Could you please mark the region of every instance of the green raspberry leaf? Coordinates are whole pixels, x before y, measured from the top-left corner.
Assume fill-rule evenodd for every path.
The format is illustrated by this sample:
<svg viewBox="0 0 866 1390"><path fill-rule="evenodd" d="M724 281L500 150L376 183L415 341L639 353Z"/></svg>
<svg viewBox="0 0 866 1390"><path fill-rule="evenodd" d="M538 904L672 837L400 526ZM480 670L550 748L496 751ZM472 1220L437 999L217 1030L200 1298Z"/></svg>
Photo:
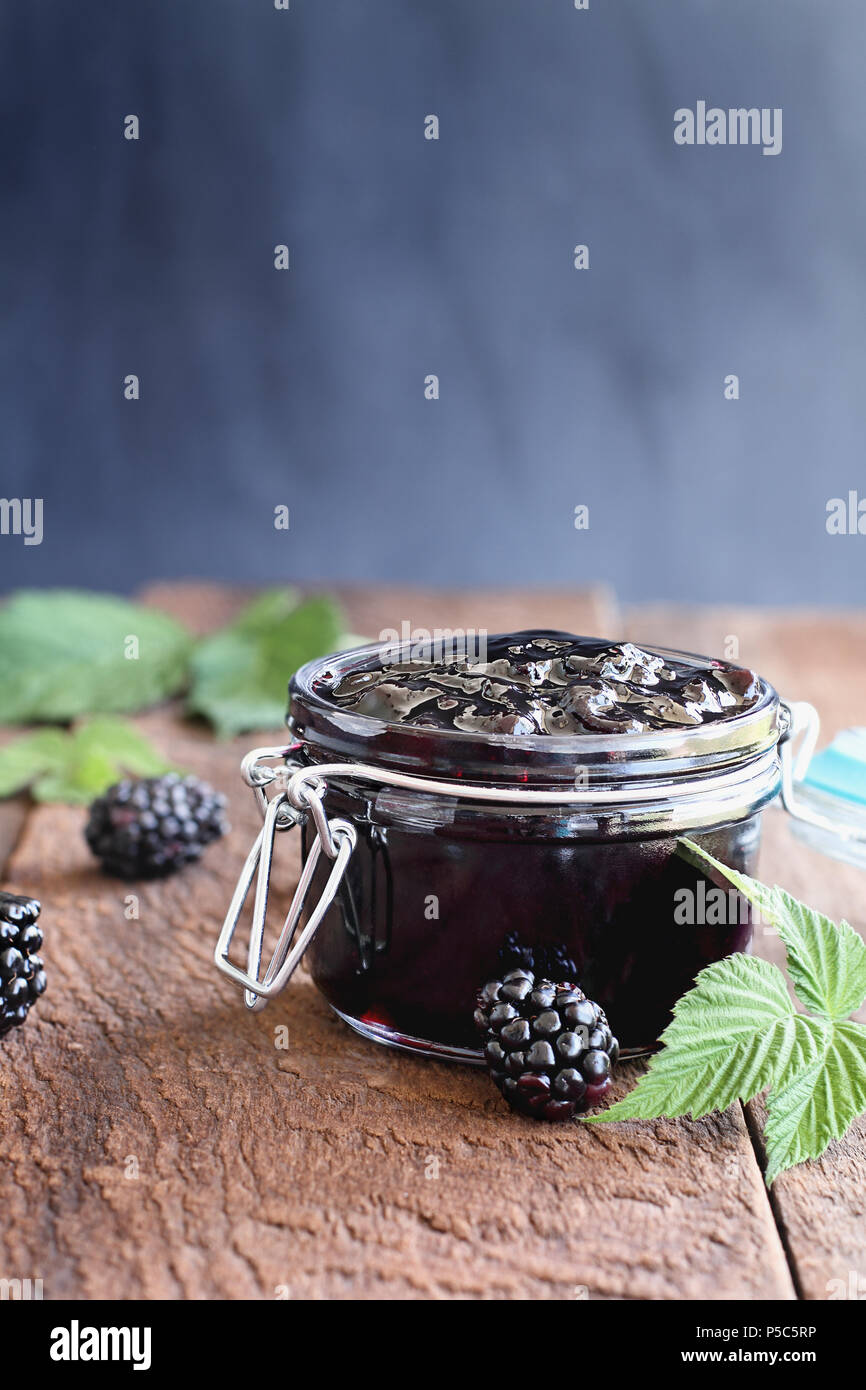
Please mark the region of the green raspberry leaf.
<svg viewBox="0 0 866 1390"><path fill-rule="evenodd" d="M172 770L172 766L133 725L119 719L97 718L83 724L67 737L63 762L50 774L37 782L33 789L34 799L41 801L60 801L86 804L105 791L125 774L140 776L157 776Z"/></svg>
<svg viewBox="0 0 866 1390"><path fill-rule="evenodd" d="M172 766L133 724L119 719L102 717L89 720L78 727L71 737L71 755L74 760L85 760L92 755L105 757L111 761L115 769L138 776L157 776L172 770Z"/></svg>
<svg viewBox="0 0 866 1390"><path fill-rule="evenodd" d="M815 1013L832 1020L844 1020L860 1007L866 997L866 944L847 922L836 924L829 918L814 911L777 886L774 890L774 904L777 909L776 924L786 947L788 968L798 996L804 1005Z"/></svg>
<svg viewBox="0 0 866 1390"><path fill-rule="evenodd" d="M841 1138L855 1118L866 1111L866 1028L854 1022L824 1024L826 1030L824 1048L808 1065L772 1091L768 1099L768 1116L765 1129L767 1152L766 1182L769 1186L779 1173L807 1159L816 1159L824 1153L832 1140Z"/></svg>
<svg viewBox="0 0 866 1390"><path fill-rule="evenodd" d="M821 1017L837 1020L844 1019L859 1008L866 997L866 943L845 921L837 925L829 918L809 907L778 887L769 888L726 866L691 841L682 841L688 856L711 864L760 909L763 915L776 926L786 947L788 968L798 996L805 1006Z"/></svg>
<svg viewBox="0 0 866 1390"><path fill-rule="evenodd" d="M68 804L87 804L119 779L118 768L108 756L95 751L74 759L70 757L62 767L43 776L33 785L33 798L39 802L62 802Z"/></svg>
<svg viewBox="0 0 866 1390"><path fill-rule="evenodd" d="M675 1005L674 1020L662 1036L663 1050L652 1059L645 1075L631 1093L589 1122L690 1115L695 1119L713 1109L723 1109L737 1099L745 1103L769 1087L766 1131L768 1186L783 1171L805 1160L820 1157L833 1139L841 1138L856 1117L866 1112L866 1027L846 1019L866 996L866 945L847 923L837 925L779 888L770 888L726 866L690 840L680 840L677 851L700 869L709 864L729 881L777 927L787 949L789 968L799 999L814 1011L810 1015L794 1012L783 974L772 964L736 954L700 972L694 987Z"/></svg>
<svg viewBox="0 0 866 1390"><path fill-rule="evenodd" d="M30 787L35 800L42 802L88 803L127 773L143 776L154 776L172 770L171 766L135 727L119 719L99 718L83 724L73 732L57 729L45 729L22 737L0 749L0 797Z"/></svg>
<svg viewBox="0 0 866 1390"><path fill-rule="evenodd" d="M750 1099L792 1069L801 1070L817 1056L823 1043L822 1025L795 1013L782 972L773 964L738 953L708 967L698 974L695 985L676 1005L673 1020L662 1036L663 1050L651 1059L646 1074L629 1094L606 1111L591 1118L593 1122L684 1116L698 1118L716 1109L724 1110L736 1099Z"/></svg>
<svg viewBox="0 0 866 1390"><path fill-rule="evenodd" d="M46 728L16 739L0 748L0 798L8 797L31 786L36 779L63 760L66 735L60 729Z"/></svg>
<svg viewBox="0 0 866 1390"><path fill-rule="evenodd" d="M0 723L66 722L87 714L131 712L147 707L177 692L186 682L191 639L188 633L168 615L110 596L71 590L20 591L0 609L0 650L4 655L0 674Z"/></svg>
<svg viewBox="0 0 866 1390"><path fill-rule="evenodd" d="M278 590L259 596L230 626L201 642L193 655L193 679L188 705L190 712L205 716L223 737L255 729L278 728L284 723L287 705L287 682L295 670L307 661L340 648L343 625L339 610L331 598L319 597L299 603L294 591Z"/></svg>

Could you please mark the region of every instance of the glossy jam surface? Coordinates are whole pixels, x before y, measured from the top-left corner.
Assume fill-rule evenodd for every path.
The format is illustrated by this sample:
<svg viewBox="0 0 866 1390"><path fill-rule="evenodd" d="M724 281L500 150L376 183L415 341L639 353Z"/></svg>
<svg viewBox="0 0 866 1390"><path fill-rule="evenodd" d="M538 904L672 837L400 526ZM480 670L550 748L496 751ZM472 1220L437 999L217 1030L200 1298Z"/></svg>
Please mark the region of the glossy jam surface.
<svg viewBox="0 0 866 1390"><path fill-rule="evenodd" d="M465 732L551 736L580 733L628 733L695 727L729 717L757 703L761 685L753 672L714 660L673 658L626 643L554 633L521 632L490 638L484 651L432 660L422 651L401 660L385 661L343 674L318 690L340 708L391 723Z"/></svg>

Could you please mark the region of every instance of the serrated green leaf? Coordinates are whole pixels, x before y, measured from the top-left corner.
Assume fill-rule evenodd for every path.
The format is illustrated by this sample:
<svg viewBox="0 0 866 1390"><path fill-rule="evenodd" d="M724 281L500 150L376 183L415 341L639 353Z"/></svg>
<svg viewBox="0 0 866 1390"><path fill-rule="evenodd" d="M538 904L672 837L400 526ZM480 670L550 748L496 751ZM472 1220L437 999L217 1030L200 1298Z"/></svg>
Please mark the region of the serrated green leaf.
<svg viewBox="0 0 866 1390"><path fill-rule="evenodd" d="M119 771L115 762L105 754L94 749L75 758L71 757L63 767L42 777L34 784L33 793L34 799L41 802L62 802L68 804L87 804L119 779Z"/></svg>
<svg viewBox="0 0 866 1390"><path fill-rule="evenodd" d="M30 786L38 777L62 758L65 734L60 730L50 728L37 731L16 739L0 748L0 798L7 797Z"/></svg>
<svg viewBox="0 0 866 1390"><path fill-rule="evenodd" d="M662 1035L663 1050L652 1058L646 1074L629 1094L602 1114L592 1117L593 1122L686 1115L697 1118L716 1109L726 1109L736 1098L749 1099L774 1082L790 1065L803 1066L815 1055L817 1043L809 1021L794 1012L783 974L774 965L753 957L735 954L702 970L694 986L676 1005L674 1019Z"/></svg>
<svg viewBox="0 0 866 1390"><path fill-rule="evenodd" d="M798 996L804 1005L818 1015L831 1019L844 1019L859 1008L866 997L866 943L847 923L835 924L832 920L801 902L779 887L770 888L726 866L693 842L684 839L681 843L689 856L711 864L762 911L763 915L775 925L786 947L788 968Z"/></svg>
<svg viewBox="0 0 866 1390"><path fill-rule="evenodd" d="M118 769L139 776L156 776L171 770L172 766L143 734L132 724L126 721L112 718L94 718L79 726L72 735L72 758L85 758L94 753L108 757Z"/></svg>
<svg viewBox="0 0 866 1390"><path fill-rule="evenodd" d="M223 737L260 728L278 728L284 721L287 704L287 682L295 670L307 661L335 650L340 644L343 620L334 601L322 596L298 604L294 592L278 591L259 596L229 627L200 643L192 659L193 680L188 703L189 712L203 714Z"/></svg>
<svg viewBox="0 0 866 1390"><path fill-rule="evenodd" d="M135 727L119 719L99 718L87 722L71 733L61 729L47 729L23 736L0 750L0 797L30 785L34 799L41 802L87 803L127 773L143 776L155 776L171 770L171 766Z"/></svg>
<svg viewBox="0 0 866 1390"><path fill-rule="evenodd" d="M781 972L770 964L746 956L732 956L701 972L694 987L675 1005L674 1020L662 1036L663 1048L633 1091L603 1114L587 1118L593 1122L689 1115L694 1118L739 1099L745 1102L769 1086L767 1130L767 1185L782 1171L806 1159L820 1157L833 1138L840 1138L857 1116L866 1112L866 1028L845 1018L860 1004L866 992L866 946L846 922L839 926L778 888L770 888L726 866L691 841L682 840L677 850L698 867L713 866L776 924L787 949L789 965L800 999L814 1010L812 1015L794 1013Z"/></svg>
<svg viewBox="0 0 866 1390"><path fill-rule="evenodd" d="M252 600L222 632L230 631L255 636L265 636L289 615L297 609L301 601L299 593L292 587L265 591Z"/></svg>
<svg viewBox="0 0 866 1390"><path fill-rule="evenodd" d="M826 1034L824 1048L808 1065L770 1093L767 1104L768 1115L765 1130L767 1153L766 1181L769 1186L779 1173L805 1160L821 1157L833 1139L841 1138L855 1118L866 1111L866 1028L854 1022L825 1023Z"/></svg>
<svg viewBox="0 0 866 1390"><path fill-rule="evenodd" d="M69 721L84 714L130 712L147 707L177 692L186 682L191 638L181 626L165 614L110 596L70 590L21 591L0 609L0 649L4 654L0 675L0 722ZM137 641L137 658L130 658L130 637Z"/></svg>
<svg viewBox="0 0 866 1390"><path fill-rule="evenodd" d="M774 901L778 906L777 927L786 947L788 969L798 996L806 1007L816 1013L833 1020L847 1019L866 999L866 942L845 922L837 923L808 907L777 886L773 891Z"/></svg>

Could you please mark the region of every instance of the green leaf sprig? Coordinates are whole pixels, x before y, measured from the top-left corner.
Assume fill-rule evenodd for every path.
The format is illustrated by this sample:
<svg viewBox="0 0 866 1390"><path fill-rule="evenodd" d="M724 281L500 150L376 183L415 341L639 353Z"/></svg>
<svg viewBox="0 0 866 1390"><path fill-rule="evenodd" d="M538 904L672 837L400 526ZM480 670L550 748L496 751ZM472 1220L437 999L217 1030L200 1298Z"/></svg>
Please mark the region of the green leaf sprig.
<svg viewBox="0 0 866 1390"><path fill-rule="evenodd" d="M76 590L21 590L0 608L0 724L65 723L91 715L133 713L188 691L188 712L204 716L222 736L263 728L280 728L285 715L287 681L297 667L311 659L364 641L345 633L339 606L328 595L303 600L295 590L284 588L264 593L251 602L229 626L197 642L187 630L166 613L113 596ZM28 745L27 756L47 757L58 744L50 737Z"/></svg>
<svg viewBox="0 0 866 1390"><path fill-rule="evenodd" d="M0 799L28 788L36 801L88 804L126 773L142 776L156 776L172 770L172 765L130 724L123 720L105 717L90 720L71 732L55 728L40 729L19 738L0 748Z"/></svg>
<svg viewBox="0 0 866 1390"><path fill-rule="evenodd" d="M796 1011L782 971L771 962L737 953L700 971L693 988L676 1003L673 1020L661 1037L662 1047L635 1088L606 1111L586 1119L590 1123L686 1116L696 1119L739 1100L745 1103L769 1088L765 1134L768 1186L785 1170L805 1160L818 1158L866 1109L866 1028L849 1018L866 1000L866 943L844 920L838 925L777 887L769 887L724 865L690 840L681 840L681 849L697 866L711 865L747 898L777 930L786 947L788 968L798 999L809 1013Z"/></svg>
<svg viewBox="0 0 866 1390"><path fill-rule="evenodd" d="M189 712L205 716L222 737L262 728L280 728L286 715L288 679L301 664L347 645L340 610L326 595L299 602L295 591L283 589L264 593L246 607L233 623L199 643L192 658L192 682L188 700Z"/></svg>
<svg viewBox="0 0 866 1390"><path fill-rule="evenodd" d="M0 609L0 723L66 722L86 715L128 713L147 707L178 692L186 683L192 636L169 615L113 596L74 590L24 590L12 596Z"/></svg>

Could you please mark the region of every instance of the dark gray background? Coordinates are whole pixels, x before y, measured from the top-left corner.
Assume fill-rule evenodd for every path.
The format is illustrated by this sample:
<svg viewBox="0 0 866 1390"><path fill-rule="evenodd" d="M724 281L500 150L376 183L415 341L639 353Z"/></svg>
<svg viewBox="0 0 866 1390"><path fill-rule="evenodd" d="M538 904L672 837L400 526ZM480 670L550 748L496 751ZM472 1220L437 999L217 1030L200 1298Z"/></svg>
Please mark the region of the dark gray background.
<svg viewBox="0 0 866 1390"><path fill-rule="evenodd" d="M563 0L300 0L282 14L267 0L116 0L66 5L47 0L3 0L2 43L2 495L45 498L45 538L41 548L0 537L1 585L65 583L128 589L151 577L209 576L247 580L404 580L448 584L612 582L624 597L862 603L866 537L826 535L826 500L865 486L866 384L865 6L858 0L592 0L588 13ZM784 151L773 159L754 148L676 148L672 138L674 109L697 103L784 108ZM572 269L574 243L590 244L591 270ZM273 245L291 246L292 270L273 270ZM140 374L142 400L123 401L123 377ZM574 504L590 505L590 532L573 530ZM276 504L291 506L291 531L273 531ZM141 141L123 140L123 117L140 115ZM424 142L423 117L440 116L440 142ZM741 400L723 400L723 377L740 375ZM442 399L424 401L423 378L438 373Z"/></svg>

